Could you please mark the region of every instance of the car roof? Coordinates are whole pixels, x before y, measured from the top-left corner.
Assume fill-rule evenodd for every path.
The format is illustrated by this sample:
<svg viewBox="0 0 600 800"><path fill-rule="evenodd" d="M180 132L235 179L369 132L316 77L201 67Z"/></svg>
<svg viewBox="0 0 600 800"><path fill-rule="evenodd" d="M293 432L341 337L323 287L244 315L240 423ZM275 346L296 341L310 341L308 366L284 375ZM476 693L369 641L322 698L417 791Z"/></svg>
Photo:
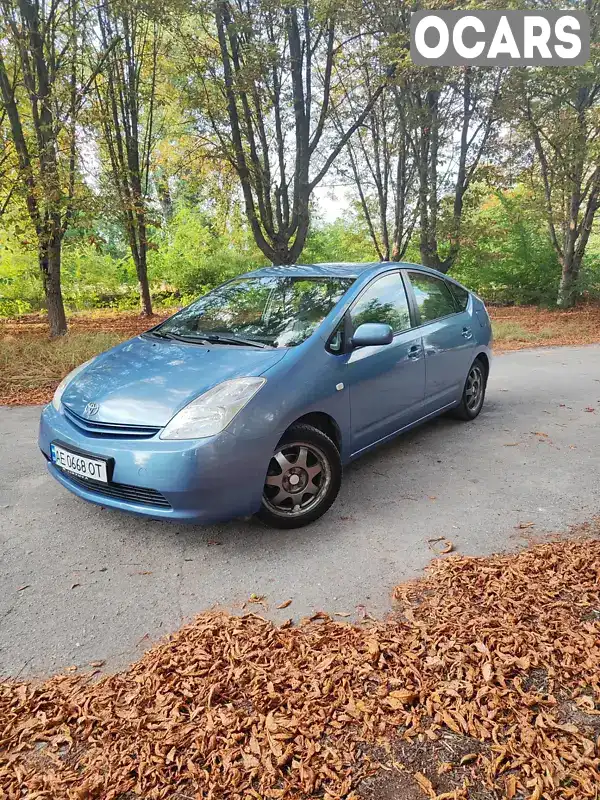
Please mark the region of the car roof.
<svg viewBox="0 0 600 800"><path fill-rule="evenodd" d="M377 266L377 263L350 263L336 262L334 263L301 264L274 266L265 267L249 272L244 276L261 277L289 276L308 277L338 277L357 278L360 274Z"/></svg>
<svg viewBox="0 0 600 800"><path fill-rule="evenodd" d="M422 265L405 262L372 262L358 263L330 262L332 263L302 264L271 266L262 268L248 272L239 277L274 277L278 276L317 277L342 277L355 279L366 273L374 274L396 268L409 268L416 269L436 275L444 277L439 271Z"/></svg>

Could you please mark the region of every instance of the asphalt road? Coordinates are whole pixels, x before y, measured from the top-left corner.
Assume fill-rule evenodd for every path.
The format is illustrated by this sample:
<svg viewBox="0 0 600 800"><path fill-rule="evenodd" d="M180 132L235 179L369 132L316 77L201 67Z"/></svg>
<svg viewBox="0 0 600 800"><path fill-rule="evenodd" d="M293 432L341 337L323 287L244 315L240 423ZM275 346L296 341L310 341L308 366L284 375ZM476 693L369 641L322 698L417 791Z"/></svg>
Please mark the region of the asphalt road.
<svg viewBox="0 0 600 800"><path fill-rule="evenodd" d="M390 606L390 592L396 583L419 574L432 556L427 540L446 535L461 554L485 554L523 545L525 534L556 531L598 513L598 480L600 472L600 346L524 351L495 358L486 405L477 421L463 424L443 417L374 452L349 467L338 502L320 522L299 531L282 532L265 529L251 521L238 521L205 528L144 520L88 504L72 496L49 476L36 444L38 408L0 408L0 675L43 675L104 659L106 670L119 669L136 658L148 645L199 612L217 605L237 611L251 595L264 596L268 608L255 604L248 607L280 621L322 609L330 612L383 614ZM535 522L533 529L517 530L521 522ZM275 607L289 598L293 603L283 611Z"/></svg>

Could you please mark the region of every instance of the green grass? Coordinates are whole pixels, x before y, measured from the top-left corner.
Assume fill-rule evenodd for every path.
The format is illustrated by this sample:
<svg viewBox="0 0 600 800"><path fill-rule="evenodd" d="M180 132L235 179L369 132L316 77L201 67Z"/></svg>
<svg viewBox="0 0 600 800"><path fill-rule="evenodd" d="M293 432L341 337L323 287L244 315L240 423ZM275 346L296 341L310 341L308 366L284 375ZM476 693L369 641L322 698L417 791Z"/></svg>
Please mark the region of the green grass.
<svg viewBox="0 0 600 800"><path fill-rule="evenodd" d="M517 323L508 321L506 322L493 322L492 325L494 341L499 342L524 341L532 341L536 339L536 334L526 331L522 326Z"/></svg>
<svg viewBox="0 0 600 800"><path fill-rule="evenodd" d="M561 332L557 329L550 327L537 331L528 331L520 324L510 321L497 321L492 323L494 340L496 343L507 342L539 342L544 340L548 340L560 337Z"/></svg>

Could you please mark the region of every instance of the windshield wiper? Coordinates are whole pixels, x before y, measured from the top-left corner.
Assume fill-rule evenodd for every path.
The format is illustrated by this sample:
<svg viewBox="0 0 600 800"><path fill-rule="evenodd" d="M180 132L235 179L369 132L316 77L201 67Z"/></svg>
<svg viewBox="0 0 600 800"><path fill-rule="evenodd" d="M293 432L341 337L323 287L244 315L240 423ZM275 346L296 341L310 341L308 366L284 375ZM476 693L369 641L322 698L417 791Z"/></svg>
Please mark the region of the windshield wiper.
<svg viewBox="0 0 600 800"><path fill-rule="evenodd" d="M206 344L207 340L204 336L200 337L192 336L186 336L174 333L168 332L161 332L157 330L149 332L154 336L157 336L161 338L184 342L189 343L193 343Z"/></svg>
<svg viewBox="0 0 600 800"><path fill-rule="evenodd" d="M211 343L219 343L250 346L257 347L263 349L267 348L274 349L273 346L254 340L237 337L232 337L224 336L220 334L207 333L202 335L204 339Z"/></svg>
<svg viewBox="0 0 600 800"><path fill-rule="evenodd" d="M162 332L159 330L150 331L151 335L163 338L189 343L204 344L208 343L215 344L231 344L244 346L251 346L263 349L268 348L273 350L273 346L254 340L224 336L220 334L204 333L197 336L190 336L169 332Z"/></svg>

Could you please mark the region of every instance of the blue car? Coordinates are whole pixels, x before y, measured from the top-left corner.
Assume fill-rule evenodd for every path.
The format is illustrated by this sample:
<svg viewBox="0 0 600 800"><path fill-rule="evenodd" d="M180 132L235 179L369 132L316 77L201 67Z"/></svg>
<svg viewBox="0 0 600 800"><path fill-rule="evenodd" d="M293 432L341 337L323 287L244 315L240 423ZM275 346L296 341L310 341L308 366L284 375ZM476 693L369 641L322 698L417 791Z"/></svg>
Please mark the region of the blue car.
<svg viewBox="0 0 600 800"><path fill-rule="evenodd" d="M379 444L447 410L464 420L473 420L482 409L490 364L491 324L483 302L457 282L433 270L412 264L378 263L267 267L241 276L222 285L147 332L117 346L73 370L59 385L52 402L42 411L39 442L52 476L73 493L88 501L153 518L205 522L254 514L270 526L292 529L314 521L329 509L338 494L344 465Z"/></svg>

